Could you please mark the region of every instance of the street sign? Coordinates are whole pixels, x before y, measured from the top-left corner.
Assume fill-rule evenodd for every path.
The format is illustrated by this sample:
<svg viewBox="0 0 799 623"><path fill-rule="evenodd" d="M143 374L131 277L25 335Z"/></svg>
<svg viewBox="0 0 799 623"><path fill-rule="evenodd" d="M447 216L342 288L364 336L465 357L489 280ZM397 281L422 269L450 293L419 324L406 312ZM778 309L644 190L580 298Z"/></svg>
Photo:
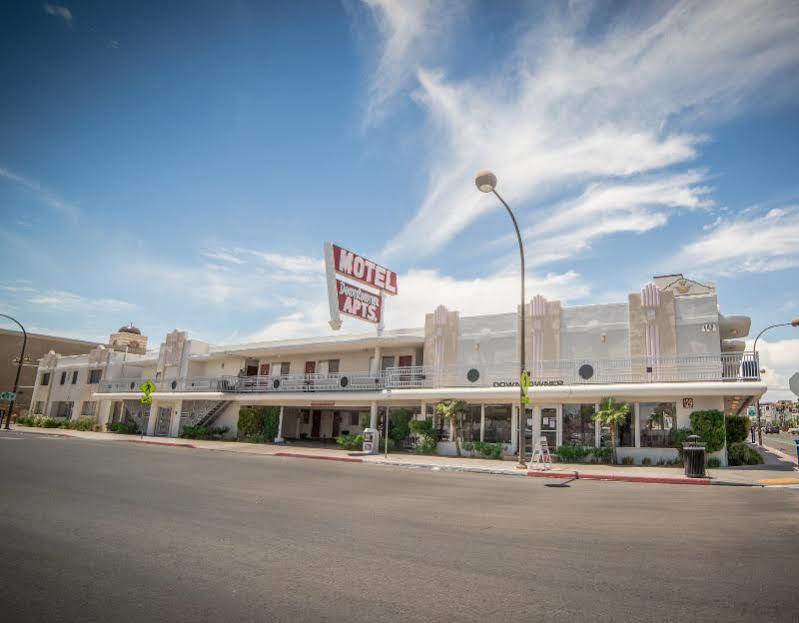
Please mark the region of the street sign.
<svg viewBox="0 0 799 623"><path fill-rule="evenodd" d="M794 394L799 397L799 372L795 372L789 380L789 387Z"/></svg>
<svg viewBox="0 0 799 623"><path fill-rule="evenodd" d="M755 406L749 406L747 409L747 414L750 418L752 417L756 417L757 415L757 410Z"/></svg>
<svg viewBox="0 0 799 623"><path fill-rule="evenodd" d="M12 402L10 401L15 401L16 397L16 393L12 392L4 392L0 393L0 400L7 401Z"/></svg>

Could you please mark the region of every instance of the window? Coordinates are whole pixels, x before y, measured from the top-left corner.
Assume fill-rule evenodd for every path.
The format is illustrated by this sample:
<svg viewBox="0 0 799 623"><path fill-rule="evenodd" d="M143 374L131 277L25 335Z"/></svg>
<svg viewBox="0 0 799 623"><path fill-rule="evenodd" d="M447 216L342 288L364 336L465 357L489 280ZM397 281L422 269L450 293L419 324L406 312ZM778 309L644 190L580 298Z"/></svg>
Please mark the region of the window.
<svg viewBox="0 0 799 623"><path fill-rule="evenodd" d="M90 370L88 380L88 384L96 384L100 382L102 374L102 369L96 369L94 370Z"/></svg>
<svg viewBox="0 0 799 623"><path fill-rule="evenodd" d="M55 416L61 418L71 418L73 405L74 403L70 401L60 401L56 403L56 412Z"/></svg>
<svg viewBox="0 0 799 623"><path fill-rule="evenodd" d="M96 401L88 401L83 403L82 410L82 416L95 416L96 408Z"/></svg>
<svg viewBox="0 0 799 623"><path fill-rule="evenodd" d="M349 425L352 426L359 426L360 422L360 420L359 413L355 412L351 412L349 415Z"/></svg>
<svg viewBox="0 0 799 623"><path fill-rule="evenodd" d="M595 405L591 404L567 404L563 406L563 427L562 444L568 446L586 446L593 447L596 445L595 434L595 423L593 419L595 411Z"/></svg>
<svg viewBox="0 0 799 623"><path fill-rule="evenodd" d="M676 427L676 403L661 402L663 403L639 403L639 412L640 441L642 447L655 447L664 448L671 447L671 433Z"/></svg>
<svg viewBox="0 0 799 623"><path fill-rule="evenodd" d="M328 374L337 374L339 371L340 360L336 359L328 360Z"/></svg>
<svg viewBox="0 0 799 623"><path fill-rule="evenodd" d="M486 405L485 410L485 425L484 440L487 442L493 442L510 443L511 439L511 422L512 406L507 404L502 405Z"/></svg>
<svg viewBox="0 0 799 623"><path fill-rule="evenodd" d="M481 405L470 404L466 406L465 411L460 416L459 425L463 441L480 441L480 435Z"/></svg>
<svg viewBox="0 0 799 623"><path fill-rule="evenodd" d="M629 410L624 421L617 425L616 436L616 441L617 447L635 447L635 442L633 428L634 404L628 402ZM601 447L610 447L611 441L610 427L604 426L600 430Z"/></svg>
<svg viewBox="0 0 799 623"><path fill-rule="evenodd" d="M49 385L50 377L50 373L43 373L41 379L41 386L45 386Z"/></svg>
<svg viewBox="0 0 799 623"><path fill-rule="evenodd" d="M44 401L36 401L34 408L34 413L37 414L43 414L44 406Z"/></svg>
<svg viewBox="0 0 799 623"><path fill-rule="evenodd" d="M73 385L77 383L78 375L78 371L76 370L74 371L73 371L71 383Z"/></svg>
<svg viewBox="0 0 799 623"><path fill-rule="evenodd" d="M60 380L60 384L63 385L65 384L67 373L68 372L64 371L61 374Z"/></svg>
<svg viewBox="0 0 799 623"><path fill-rule="evenodd" d="M381 371L385 371L385 369L390 367L394 367L394 356L381 356Z"/></svg>
<svg viewBox="0 0 799 623"><path fill-rule="evenodd" d="M549 448L555 448L557 444L557 409L550 407L543 407L541 410L541 426L540 428L541 436L547 438L547 444Z"/></svg>
<svg viewBox="0 0 799 623"><path fill-rule="evenodd" d="M290 371L290 362L284 362L280 363L280 374L281 376L285 376L289 375Z"/></svg>

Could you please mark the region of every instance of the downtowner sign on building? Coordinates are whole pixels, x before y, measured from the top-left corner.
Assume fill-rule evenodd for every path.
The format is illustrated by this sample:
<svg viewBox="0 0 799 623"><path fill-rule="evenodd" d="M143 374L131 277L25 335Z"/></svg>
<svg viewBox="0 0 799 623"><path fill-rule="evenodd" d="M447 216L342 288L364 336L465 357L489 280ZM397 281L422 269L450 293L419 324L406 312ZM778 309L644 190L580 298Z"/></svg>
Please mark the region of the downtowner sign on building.
<svg viewBox="0 0 799 623"><path fill-rule="evenodd" d="M31 410L55 417L95 416L102 427L111 421L132 420L148 435L178 436L185 425L227 426L235 436L239 409L245 405L273 405L280 408L280 438L322 440L360 431L363 412L373 427L384 408L408 407L418 419L433 418L434 404L447 398L467 402L460 429L464 441L497 441L509 455L517 450L519 313L526 314L526 365L530 372L530 403L524 411L528 432L523 444L545 436L551 447L563 445L602 446L610 444L610 431L595 424L593 416L601 399L608 396L631 404L631 412L617 434L618 457L649 458L654 462L676 458L670 435L675 428L688 426L691 411L717 408L729 415L740 414L766 391L754 353L744 351L743 339L749 332L750 318L720 314L715 286L676 275L659 276L618 303L570 307L536 294L524 307L501 314L466 316L443 305L419 312L419 327L388 331L229 345L210 344L175 329L154 349L141 354L101 345L84 355L62 356L52 352L40 361ZM455 452L447 422L436 422L442 438L438 452ZM152 404L142 404L140 386L146 380L153 381Z"/></svg>

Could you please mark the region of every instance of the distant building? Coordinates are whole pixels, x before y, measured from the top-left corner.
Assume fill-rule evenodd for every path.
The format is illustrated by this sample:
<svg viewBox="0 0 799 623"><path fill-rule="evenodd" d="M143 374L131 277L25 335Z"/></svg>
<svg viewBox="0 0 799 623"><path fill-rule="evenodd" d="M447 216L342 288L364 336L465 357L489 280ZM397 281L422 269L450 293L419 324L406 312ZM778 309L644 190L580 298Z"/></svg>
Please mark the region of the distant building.
<svg viewBox="0 0 799 623"><path fill-rule="evenodd" d="M32 392L36 377L36 370L39 360L49 352L53 351L66 355L74 355L83 354L95 347L100 343L56 336L28 333L27 340L25 358L20 376L16 402L14 410L16 414L26 414L30 408ZM19 331L0 329L0 391L12 391L17 368L17 363L23 339L23 334ZM0 409L6 409L8 405L0 402Z"/></svg>
<svg viewBox="0 0 799 623"><path fill-rule="evenodd" d="M135 355L143 355L146 351L147 337L142 335L139 329L130 324L122 327L110 336L108 344L62 337L28 333L24 363L20 376L16 402L14 409L15 414L26 415L32 410L32 391L35 384L37 364L44 358L55 366L60 358L86 354L100 346L109 352L116 351L123 360L126 352ZM23 337L21 332L0 329L0 391L10 391L13 387ZM65 377L65 384L77 384L78 377L72 382L72 371L68 383ZM0 409L7 409L7 404L0 402Z"/></svg>

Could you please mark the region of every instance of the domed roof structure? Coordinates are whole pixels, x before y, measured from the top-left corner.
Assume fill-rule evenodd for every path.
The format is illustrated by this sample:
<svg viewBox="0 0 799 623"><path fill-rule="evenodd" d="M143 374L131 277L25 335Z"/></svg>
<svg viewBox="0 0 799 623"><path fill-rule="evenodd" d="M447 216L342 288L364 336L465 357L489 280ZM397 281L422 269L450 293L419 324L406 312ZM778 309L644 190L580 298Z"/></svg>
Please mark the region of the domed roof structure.
<svg viewBox="0 0 799 623"><path fill-rule="evenodd" d="M118 333L129 333L139 335L141 335L141 331L130 323L128 326L125 326L121 327L118 331Z"/></svg>

